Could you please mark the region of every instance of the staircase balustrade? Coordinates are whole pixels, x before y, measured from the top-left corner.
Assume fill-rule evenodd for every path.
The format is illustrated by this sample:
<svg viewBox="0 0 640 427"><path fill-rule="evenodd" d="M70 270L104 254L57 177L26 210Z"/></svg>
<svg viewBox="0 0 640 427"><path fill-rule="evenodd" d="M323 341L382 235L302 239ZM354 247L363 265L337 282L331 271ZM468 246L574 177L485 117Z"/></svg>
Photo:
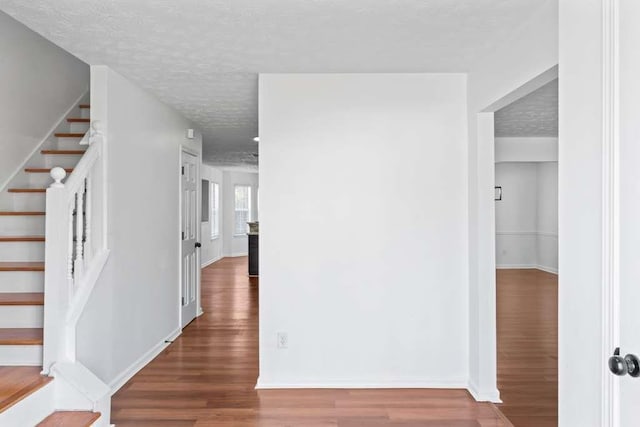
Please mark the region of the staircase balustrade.
<svg viewBox="0 0 640 427"><path fill-rule="evenodd" d="M59 167L53 168L50 173L54 181L46 191L45 274L43 373L48 374L54 363L76 362L76 330L78 321L88 301L96 281L108 257L107 239L105 138L100 122L94 121L83 139L88 148L79 162L67 179L65 170Z"/></svg>

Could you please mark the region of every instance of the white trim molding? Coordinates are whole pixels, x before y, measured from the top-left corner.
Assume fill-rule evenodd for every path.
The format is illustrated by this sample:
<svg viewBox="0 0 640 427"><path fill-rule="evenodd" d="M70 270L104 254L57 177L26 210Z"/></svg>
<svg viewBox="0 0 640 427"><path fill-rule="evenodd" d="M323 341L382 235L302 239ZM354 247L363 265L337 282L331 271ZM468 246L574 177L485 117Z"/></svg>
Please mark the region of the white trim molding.
<svg viewBox="0 0 640 427"><path fill-rule="evenodd" d="M406 381L402 380L395 380L379 382L373 382L357 380L307 380L292 382L275 382L261 381L260 376L256 384L255 389L259 390L274 389L464 389L468 389L468 381L461 379L453 379L416 381L410 380Z"/></svg>
<svg viewBox="0 0 640 427"><path fill-rule="evenodd" d="M201 264L201 268L205 268L212 264L213 264L219 261L224 258L222 255L214 257L210 260L206 261L205 262Z"/></svg>
<svg viewBox="0 0 640 427"><path fill-rule="evenodd" d="M603 51L602 56L603 68L602 92L603 106L602 117L603 121L602 150L602 284L602 343L600 368L602 377L602 427L616 427L620 426L619 413L619 382L616 377L610 374L607 361L612 351L619 344L619 227L620 223L619 210L619 54L619 0L602 0L602 29Z"/></svg>
<svg viewBox="0 0 640 427"><path fill-rule="evenodd" d="M469 381L467 388L468 391L471 395L477 402L503 403L500 397L500 393L498 389L488 390L480 390L477 386L473 381Z"/></svg>
<svg viewBox="0 0 640 427"><path fill-rule="evenodd" d="M179 336L183 333L181 328L178 328L172 332L164 339L157 344L144 354L127 368L120 373L117 377L108 384L111 390L111 395L115 394L119 389L123 386L137 373L155 358Z"/></svg>
<svg viewBox="0 0 640 427"><path fill-rule="evenodd" d="M534 264L506 264L502 265L497 265L495 269L502 270L527 269L535 269L554 274L558 275L558 269L556 268L545 266Z"/></svg>
<svg viewBox="0 0 640 427"><path fill-rule="evenodd" d="M223 257L228 257L232 258L237 257L241 257L248 256L248 252L240 252L236 253L233 253L225 256Z"/></svg>

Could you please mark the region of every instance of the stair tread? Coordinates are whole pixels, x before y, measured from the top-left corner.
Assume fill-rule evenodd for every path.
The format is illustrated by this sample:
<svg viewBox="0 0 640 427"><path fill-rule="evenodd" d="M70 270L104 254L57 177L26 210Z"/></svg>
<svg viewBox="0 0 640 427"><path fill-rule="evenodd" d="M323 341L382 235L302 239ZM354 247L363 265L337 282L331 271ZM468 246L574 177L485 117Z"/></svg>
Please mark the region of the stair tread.
<svg viewBox="0 0 640 427"><path fill-rule="evenodd" d="M44 262L0 262L0 272L3 271L44 271Z"/></svg>
<svg viewBox="0 0 640 427"><path fill-rule="evenodd" d="M4 411L50 382L53 378L41 375L41 367L10 367L4 366L0 368L0 413Z"/></svg>
<svg viewBox="0 0 640 427"><path fill-rule="evenodd" d="M81 109L89 109L90 107L90 105L88 104L80 104L79 107Z"/></svg>
<svg viewBox="0 0 640 427"><path fill-rule="evenodd" d="M68 155L81 155L85 153L85 150L43 150L42 149L41 154Z"/></svg>
<svg viewBox="0 0 640 427"><path fill-rule="evenodd" d="M25 172L30 173L50 173L51 169L52 168L25 168ZM68 173L69 173L73 172L73 168L65 168L64 170Z"/></svg>
<svg viewBox="0 0 640 427"><path fill-rule="evenodd" d="M91 119L87 118L69 118L68 117L67 122L72 123L89 123Z"/></svg>
<svg viewBox="0 0 640 427"><path fill-rule="evenodd" d="M8 191L10 193L46 193L46 188L9 188Z"/></svg>
<svg viewBox="0 0 640 427"><path fill-rule="evenodd" d="M40 292L34 293L0 293L0 306L17 306L38 305L36 306L44 305L44 293Z"/></svg>
<svg viewBox="0 0 640 427"><path fill-rule="evenodd" d="M41 235L24 235L8 236L4 236L0 235L0 242L45 242L45 237Z"/></svg>
<svg viewBox="0 0 640 427"><path fill-rule="evenodd" d="M36 427L90 427L95 421L99 419L101 415L99 412L81 411L56 411L39 423Z"/></svg>
<svg viewBox="0 0 640 427"><path fill-rule="evenodd" d="M84 137L84 133L54 133L55 137L66 138L80 138Z"/></svg>
<svg viewBox="0 0 640 427"><path fill-rule="evenodd" d="M42 345L43 341L43 328L0 328L0 345Z"/></svg>
<svg viewBox="0 0 640 427"><path fill-rule="evenodd" d="M0 216L44 216L46 212L42 211L0 211Z"/></svg>

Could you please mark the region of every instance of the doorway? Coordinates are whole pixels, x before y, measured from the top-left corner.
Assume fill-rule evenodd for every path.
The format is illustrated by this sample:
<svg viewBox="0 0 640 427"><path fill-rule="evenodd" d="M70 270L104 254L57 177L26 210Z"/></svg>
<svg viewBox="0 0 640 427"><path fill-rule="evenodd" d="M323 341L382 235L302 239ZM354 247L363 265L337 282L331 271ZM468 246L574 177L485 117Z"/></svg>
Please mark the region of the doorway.
<svg viewBox="0 0 640 427"><path fill-rule="evenodd" d="M181 230L180 289L181 323L182 329L196 317L198 304L198 293L200 278L200 263L198 253L198 249L201 245L199 241L200 234L199 203L198 189L199 185L199 160L196 155L188 151L183 150L181 154L180 204L181 222Z"/></svg>
<svg viewBox="0 0 640 427"><path fill-rule="evenodd" d="M550 427L558 425L558 141L558 80L556 79L503 107L494 113L495 153L495 246L496 272L497 383L502 401L499 408L516 427Z"/></svg>

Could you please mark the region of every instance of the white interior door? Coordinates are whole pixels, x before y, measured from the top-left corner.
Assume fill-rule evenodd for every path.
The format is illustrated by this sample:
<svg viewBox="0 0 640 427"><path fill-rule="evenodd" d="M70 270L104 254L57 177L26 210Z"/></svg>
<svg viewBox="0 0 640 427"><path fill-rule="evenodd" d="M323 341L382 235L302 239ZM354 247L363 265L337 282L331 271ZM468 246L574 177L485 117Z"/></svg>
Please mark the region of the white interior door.
<svg viewBox="0 0 640 427"><path fill-rule="evenodd" d="M619 238L619 313L616 317L619 322L619 345L622 356L629 354L640 355L640 166L640 56L637 51L640 41L640 0L620 0L619 7L619 62L620 131L619 136L619 219L620 223ZM619 378L619 398L620 426L625 427L640 426L640 376L634 377L628 374Z"/></svg>
<svg viewBox="0 0 640 427"><path fill-rule="evenodd" d="M187 152L182 152L181 201L182 236L181 255L181 292L182 328L196 318L197 308L197 295L199 276L198 242L199 234L198 209L198 161L197 157Z"/></svg>

